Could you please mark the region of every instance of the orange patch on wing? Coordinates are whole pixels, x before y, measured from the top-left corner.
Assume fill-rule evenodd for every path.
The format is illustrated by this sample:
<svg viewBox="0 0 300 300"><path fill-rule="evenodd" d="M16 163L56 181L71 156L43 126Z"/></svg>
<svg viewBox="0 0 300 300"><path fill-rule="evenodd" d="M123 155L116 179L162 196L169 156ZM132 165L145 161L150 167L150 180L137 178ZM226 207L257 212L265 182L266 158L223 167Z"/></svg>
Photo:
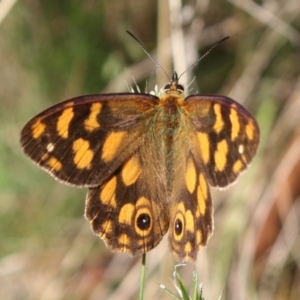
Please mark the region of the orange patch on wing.
<svg viewBox="0 0 300 300"><path fill-rule="evenodd" d="M249 122L246 126L245 130L246 132L246 134L249 140L253 140L254 136L254 127L252 123L253 122Z"/></svg>
<svg viewBox="0 0 300 300"><path fill-rule="evenodd" d="M120 211L118 221L120 223L131 225L132 223L132 218L135 211L135 206L132 204L128 203L124 205L123 205Z"/></svg>
<svg viewBox="0 0 300 300"><path fill-rule="evenodd" d="M72 148L74 152L75 155L73 161L77 168L81 169L86 168L90 168L90 164L94 156L94 152L90 149L90 144L88 140L85 140L81 138L79 138L73 142L73 146Z"/></svg>
<svg viewBox="0 0 300 300"><path fill-rule="evenodd" d="M223 120L222 114L221 111L221 105L217 104L216 103L213 107L216 118L215 124L214 124L213 128L217 133L221 133L220 132L223 128L225 124Z"/></svg>
<svg viewBox="0 0 300 300"><path fill-rule="evenodd" d="M199 132L198 134L197 132L198 144L200 148L201 156L205 164L207 164L208 163L210 158L210 154L209 150L210 144L208 136L206 133Z"/></svg>
<svg viewBox="0 0 300 300"><path fill-rule="evenodd" d="M48 166L51 167L52 170L59 171L62 169L62 163L54 157L51 157L47 162Z"/></svg>
<svg viewBox="0 0 300 300"><path fill-rule="evenodd" d="M196 184L196 171L194 163L192 159L190 157L187 162L186 171L185 176L186 186L190 194L191 194L194 192Z"/></svg>
<svg viewBox="0 0 300 300"><path fill-rule="evenodd" d="M117 153L120 146L125 137L126 137L127 133L123 131L118 131L120 132L111 132L106 139L103 146L102 151L102 158L105 162L109 162L110 161L114 158Z"/></svg>
<svg viewBox="0 0 300 300"><path fill-rule="evenodd" d="M200 212L201 215L204 215L206 207L206 200L208 197L208 187L205 179L203 175L204 174L200 174L199 179L199 185L197 191L197 198L198 208Z"/></svg>
<svg viewBox="0 0 300 300"><path fill-rule="evenodd" d="M34 139L37 139L42 135L46 128L46 125L39 120L37 120L32 126L32 135Z"/></svg>
<svg viewBox="0 0 300 300"><path fill-rule="evenodd" d="M131 157L124 165L121 172L122 180L126 186L129 186L135 183L139 177L139 174L140 176L142 170L137 158L133 157Z"/></svg>
<svg viewBox="0 0 300 300"><path fill-rule="evenodd" d="M90 132L100 127L100 124L97 119L99 113L100 113L102 106L102 104L97 102L92 104L90 109L90 113L88 117L84 122L85 129Z"/></svg>
<svg viewBox="0 0 300 300"><path fill-rule="evenodd" d="M69 129L70 123L74 116L73 107L69 107L69 108L64 109L62 113L58 119L56 129L60 137L67 139L69 135Z"/></svg>
<svg viewBox="0 0 300 300"><path fill-rule="evenodd" d="M233 172L236 174L240 172L243 166L242 161L240 160L238 160L234 163L233 168Z"/></svg>
<svg viewBox="0 0 300 300"><path fill-rule="evenodd" d="M240 129L240 124L237 112L235 108L234 107L230 109L230 114L231 128L231 140L234 141L238 136Z"/></svg>
<svg viewBox="0 0 300 300"><path fill-rule="evenodd" d="M101 191L100 195L100 199L102 203L106 204L115 208L117 204L116 203L116 198L115 194L117 185L117 180L116 176L114 176L106 183Z"/></svg>
<svg viewBox="0 0 300 300"><path fill-rule="evenodd" d="M224 138L222 141L218 142L217 146L217 150L215 152L214 157L216 165L216 169L219 171L223 171L225 168L227 161L227 154L229 149L228 148L228 144L226 140Z"/></svg>

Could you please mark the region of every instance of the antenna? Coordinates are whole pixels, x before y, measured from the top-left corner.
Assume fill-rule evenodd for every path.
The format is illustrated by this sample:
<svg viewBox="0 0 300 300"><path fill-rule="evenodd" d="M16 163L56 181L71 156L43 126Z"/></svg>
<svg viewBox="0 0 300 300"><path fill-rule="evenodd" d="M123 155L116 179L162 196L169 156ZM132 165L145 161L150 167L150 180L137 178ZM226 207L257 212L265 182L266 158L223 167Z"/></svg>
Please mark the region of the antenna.
<svg viewBox="0 0 300 300"><path fill-rule="evenodd" d="M206 52L202 55L191 65L182 73L180 75L178 78L179 81L180 77L182 77L182 75L183 75L188 71L193 68L206 56L217 46L222 42L228 39L230 37L228 36L224 38L217 42Z"/></svg>
<svg viewBox="0 0 300 300"><path fill-rule="evenodd" d="M135 41L139 44L142 49L151 60L160 68L167 77L171 83L171 81L172 81L170 77L164 69L154 57L147 51L143 45L138 39L138 38L133 35L132 33L127 30L126 31L131 37L135 39ZM229 36L227 36L214 44L213 46L202 55L180 75L177 80L178 81L182 75L183 75L191 69L193 68L206 56L217 46L221 43L229 38Z"/></svg>
<svg viewBox="0 0 300 300"><path fill-rule="evenodd" d="M131 37L135 39L138 44L139 44L142 49L151 60L160 68L167 77L170 82L171 80L171 78L170 77L164 69L152 55L151 57L151 54L147 51L143 45L132 33L127 30L126 31Z"/></svg>

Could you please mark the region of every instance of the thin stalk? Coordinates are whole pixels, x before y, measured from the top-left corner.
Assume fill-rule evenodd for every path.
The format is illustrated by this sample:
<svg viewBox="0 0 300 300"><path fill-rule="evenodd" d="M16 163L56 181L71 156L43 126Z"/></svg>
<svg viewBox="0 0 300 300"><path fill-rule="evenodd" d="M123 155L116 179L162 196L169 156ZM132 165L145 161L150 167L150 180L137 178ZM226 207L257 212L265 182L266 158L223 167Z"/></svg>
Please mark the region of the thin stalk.
<svg viewBox="0 0 300 300"><path fill-rule="evenodd" d="M146 253L143 253L142 258L142 267L141 272L140 285L139 300L143 300L144 294L145 281L146 267Z"/></svg>

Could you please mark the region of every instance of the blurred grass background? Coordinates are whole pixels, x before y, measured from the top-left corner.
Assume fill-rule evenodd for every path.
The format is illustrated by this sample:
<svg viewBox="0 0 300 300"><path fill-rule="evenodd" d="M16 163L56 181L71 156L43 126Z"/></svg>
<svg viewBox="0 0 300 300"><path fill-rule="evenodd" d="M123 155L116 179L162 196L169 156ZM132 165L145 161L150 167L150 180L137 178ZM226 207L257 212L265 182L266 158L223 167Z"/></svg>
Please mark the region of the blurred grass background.
<svg viewBox="0 0 300 300"><path fill-rule="evenodd" d="M253 1L249 0L139 1L97 1L93 0L73 1L1 0L0 5L0 246L0 299L137 299L140 270L140 257L132 258L124 254L112 254L91 231L88 222L83 219L85 190L68 187L59 183L31 163L22 153L19 143L19 133L26 122L40 111L63 100L82 94L104 92L125 92L136 81L142 90L152 90L157 82L160 87L168 80L124 30L133 32L171 75L174 69L180 74L215 42L228 35L232 38L220 45L187 75L182 77L182 83L186 84L196 77L190 87L190 93L198 92L228 95L241 103L257 118L261 128L261 143L259 151L252 165L235 186L220 192L212 190L215 209L215 231L206 248L199 255L196 264L180 268L187 285L192 281L192 269L196 270L202 284L205 300L216 299L222 294L222 299L300 299L300 241L299 237L300 201L300 8L298 0L277 0ZM158 286L163 283L172 290L171 278L175 262L164 241L148 254L145 299L171 299Z"/></svg>

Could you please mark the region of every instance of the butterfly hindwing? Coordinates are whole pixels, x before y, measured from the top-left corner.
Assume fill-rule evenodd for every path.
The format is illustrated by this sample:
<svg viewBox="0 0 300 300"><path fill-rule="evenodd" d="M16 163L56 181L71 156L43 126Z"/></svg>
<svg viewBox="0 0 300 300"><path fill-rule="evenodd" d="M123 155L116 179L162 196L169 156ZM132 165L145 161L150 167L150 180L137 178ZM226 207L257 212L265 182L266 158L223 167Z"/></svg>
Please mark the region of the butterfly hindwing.
<svg viewBox="0 0 300 300"><path fill-rule="evenodd" d="M213 208L209 188L204 174L201 170L201 165L197 164L191 152L187 149L181 169L176 176L178 177L177 184L174 185L171 199L172 205L170 209L170 219L169 244L172 251L179 261L193 261L197 258L197 253L205 246L213 230Z"/></svg>
<svg viewBox="0 0 300 300"><path fill-rule="evenodd" d="M143 137L145 133L145 123L151 112L154 104L159 98L148 94L109 94L107 95L91 95L78 97L61 103L41 113L26 124L21 133L21 143L25 153L40 166L48 171L58 179L64 182L78 186L98 186L133 153L138 146L143 143Z"/></svg>
<svg viewBox="0 0 300 300"><path fill-rule="evenodd" d="M86 209L85 216L90 222L95 233L99 235L112 250L126 252L132 255L141 254L153 248L157 245L169 228L169 218L167 198L163 183L155 179L152 185L147 179L152 168L150 165L145 166L145 161L141 160L142 149L138 149L138 151L133 155L105 182L99 187L89 189L86 202Z"/></svg>

